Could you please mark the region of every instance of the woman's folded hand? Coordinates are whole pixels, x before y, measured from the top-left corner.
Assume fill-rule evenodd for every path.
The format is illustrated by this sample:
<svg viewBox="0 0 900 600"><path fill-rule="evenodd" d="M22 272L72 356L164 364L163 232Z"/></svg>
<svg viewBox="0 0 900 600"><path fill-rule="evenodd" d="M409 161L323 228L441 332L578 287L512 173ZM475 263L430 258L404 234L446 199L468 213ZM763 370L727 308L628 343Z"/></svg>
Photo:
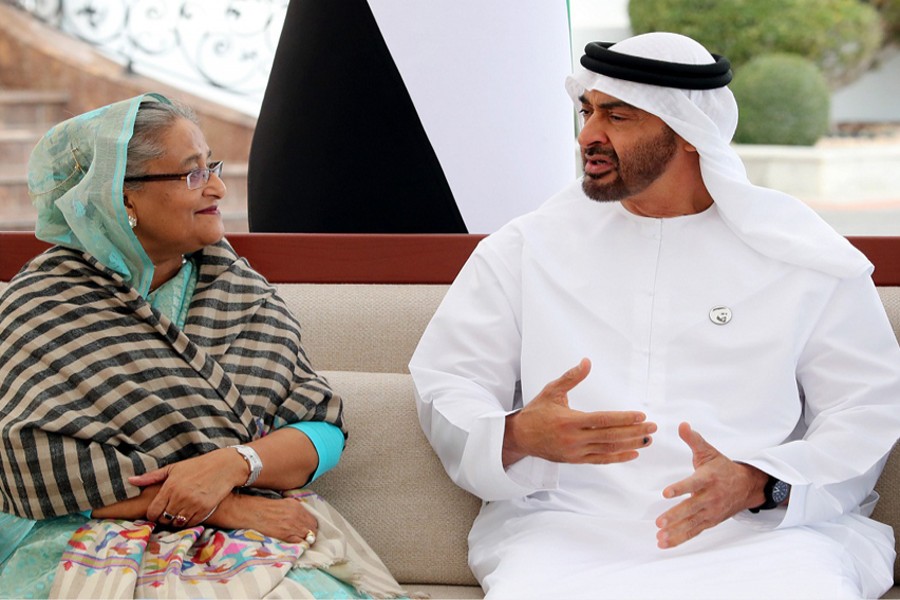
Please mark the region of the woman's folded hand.
<svg viewBox="0 0 900 600"><path fill-rule="evenodd" d="M306 541L312 544L318 534L318 522L303 506L302 501L292 498L270 498L250 495L230 494L222 502L208 522L218 527L233 529L241 528L255 530L263 534L286 542L297 543Z"/></svg>
<svg viewBox="0 0 900 600"><path fill-rule="evenodd" d="M147 508L146 519L181 528L199 524L211 516L222 500L231 494L232 490L245 482L249 471L248 465L236 450L229 448L223 448L206 454L177 462L147 473L128 478L130 484L143 487L162 483L159 491Z"/></svg>

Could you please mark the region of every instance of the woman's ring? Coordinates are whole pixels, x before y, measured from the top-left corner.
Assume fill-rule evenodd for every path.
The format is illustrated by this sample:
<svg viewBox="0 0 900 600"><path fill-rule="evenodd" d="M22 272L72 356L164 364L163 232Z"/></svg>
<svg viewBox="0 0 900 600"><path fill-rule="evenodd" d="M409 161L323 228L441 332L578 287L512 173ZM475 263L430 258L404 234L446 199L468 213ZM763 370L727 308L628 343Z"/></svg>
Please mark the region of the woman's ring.
<svg viewBox="0 0 900 600"><path fill-rule="evenodd" d="M183 525L187 522L188 518L184 516L179 514L174 519L174 524L179 525L179 526Z"/></svg>
<svg viewBox="0 0 900 600"><path fill-rule="evenodd" d="M311 529L306 536L305 539L306 542L311 545L315 543L316 539L316 535L315 534Z"/></svg>
<svg viewBox="0 0 900 600"><path fill-rule="evenodd" d="M170 521L176 517L172 514L165 511L162 514L162 519L165 520Z"/></svg>

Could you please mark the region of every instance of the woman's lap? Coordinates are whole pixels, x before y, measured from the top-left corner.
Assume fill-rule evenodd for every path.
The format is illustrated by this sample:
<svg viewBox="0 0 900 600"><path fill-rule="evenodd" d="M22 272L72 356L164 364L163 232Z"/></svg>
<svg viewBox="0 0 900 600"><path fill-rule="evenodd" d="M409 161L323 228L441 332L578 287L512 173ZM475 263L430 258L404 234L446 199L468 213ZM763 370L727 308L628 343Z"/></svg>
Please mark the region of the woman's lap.
<svg viewBox="0 0 900 600"><path fill-rule="evenodd" d="M75 532L85 525L85 518L79 514L65 517L38 521L12 554L0 566L0 598L24 598L33 599L48 598L51 591L60 561L64 553L73 549L70 543ZM286 578L303 586L314 598L342 598L353 599L370 597L356 591L353 587L318 569L292 568L286 572ZM81 532L88 539L95 536ZM85 568L83 563L74 568Z"/></svg>

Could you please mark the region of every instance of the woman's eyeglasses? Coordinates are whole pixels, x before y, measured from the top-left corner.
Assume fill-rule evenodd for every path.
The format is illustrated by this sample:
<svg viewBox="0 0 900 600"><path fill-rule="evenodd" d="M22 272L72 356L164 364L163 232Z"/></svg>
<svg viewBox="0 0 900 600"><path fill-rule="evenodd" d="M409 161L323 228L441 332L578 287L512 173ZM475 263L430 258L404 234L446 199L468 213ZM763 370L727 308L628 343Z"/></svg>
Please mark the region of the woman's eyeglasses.
<svg viewBox="0 0 900 600"><path fill-rule="evenodd" d="M188 189L193 190L197 189L207 184L212 173L220 178L223 166L223 161L215 161L210 163L206 168L197 168L185 173L175 174L151 174L139 176L126 177L123 181L130 182L162 181L167 180L186 180Z"/></svg>

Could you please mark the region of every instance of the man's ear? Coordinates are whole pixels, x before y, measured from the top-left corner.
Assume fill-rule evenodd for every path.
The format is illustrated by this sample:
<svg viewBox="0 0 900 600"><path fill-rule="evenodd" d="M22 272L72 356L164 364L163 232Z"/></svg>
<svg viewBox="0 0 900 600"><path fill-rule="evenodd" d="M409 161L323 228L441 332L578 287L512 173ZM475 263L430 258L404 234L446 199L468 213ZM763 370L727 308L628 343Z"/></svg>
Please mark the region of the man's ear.
<svg viewBox="0 0 900 600"><path fill-rule="evenodd" d="M676 140L677 142L685 152L692 153L696 153L697 151L696 147L688 142L681 136L676 134Z"/></svg>

